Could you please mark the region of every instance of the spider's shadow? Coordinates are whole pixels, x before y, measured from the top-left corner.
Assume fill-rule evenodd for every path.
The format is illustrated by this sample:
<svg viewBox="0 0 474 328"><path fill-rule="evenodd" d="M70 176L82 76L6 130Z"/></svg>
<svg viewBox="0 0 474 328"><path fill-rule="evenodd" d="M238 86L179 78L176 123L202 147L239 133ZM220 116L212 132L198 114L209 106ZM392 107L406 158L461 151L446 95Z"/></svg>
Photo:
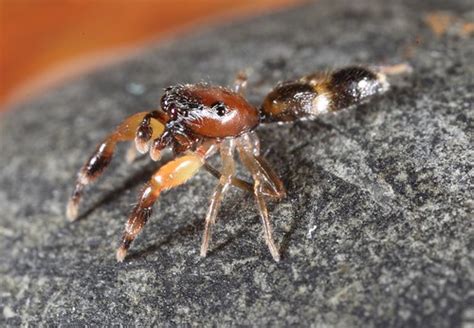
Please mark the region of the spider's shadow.
<svg viewBox="0 0 474 328"><path fill-rule="evenodd" d="M180 227L171 233L166 236L161 242L155 243L141 250L131 252L127 255L127 259L131 260L140 258L145 257L150 254L154 253L159 250L163 246L169 244L178 237L186 237L194 235L198 231L204 230L204 224L203 219L195 218L192 222Z"/></svg>

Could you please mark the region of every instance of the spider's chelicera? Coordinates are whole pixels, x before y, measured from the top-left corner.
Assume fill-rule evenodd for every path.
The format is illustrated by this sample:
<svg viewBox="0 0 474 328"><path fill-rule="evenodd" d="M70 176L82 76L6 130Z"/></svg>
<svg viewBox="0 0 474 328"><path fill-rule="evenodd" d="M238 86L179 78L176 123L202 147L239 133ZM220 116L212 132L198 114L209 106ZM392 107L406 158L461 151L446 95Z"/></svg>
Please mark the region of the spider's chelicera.
<svg viewBox="0 0 474 328"><path fill-rule="evenodd" d="M226 191L232 185L253 194L261 217L265 241L274 260L280 261L279 251L273 240L271 223L264 198L280 199L285 196L285 187L269 164L261 155L259 139L255 131L261 123L280 123L313 118L325 113L337 111L357 104L376 94L380 94L389 89L385 74L403 72L404 67L393 66L374 69L359 67L348 67L329 73L316 73L277 85L265 98L260 108L253 106L243 97L246 81L245 75L240 74L236 80L234 90L206 84L189 84L166 87L159 110L137 113L127 118L97 146L95 151L79 172L74 190L67 206L67 217L72 220L78 218L78 208L85 186L96 180L110 163L116 144L123 141L134 141L134 145L140 153L148 152L153 160L158 160L162 151L167 147L173 151L175 158L164 165L154 174L140 193L138 202L130 214L116 256L118 261L123 261L130 246L142 229L152 213L152 208L162 191L182 185L203 167L218 179L205 220L205 225L200 254L205 257L207 253L211 235L211 229L216 220L217 214ZM240 161L252 176L252 183L236 177L234 153L238 154ZM219 170L208 164L208 158L217 153L221 155L222 165Z"/></svg>

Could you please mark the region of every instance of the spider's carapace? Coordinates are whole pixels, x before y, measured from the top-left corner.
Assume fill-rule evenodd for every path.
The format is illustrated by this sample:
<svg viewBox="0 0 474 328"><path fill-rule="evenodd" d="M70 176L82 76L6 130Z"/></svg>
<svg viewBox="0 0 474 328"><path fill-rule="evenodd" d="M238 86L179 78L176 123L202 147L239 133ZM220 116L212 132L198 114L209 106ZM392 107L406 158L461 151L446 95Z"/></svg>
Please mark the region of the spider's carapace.
<svg viewBox="0 0 474 328"><path fill-rule="evenodd" d="M255 107L242 96L247 81L242 74L237 78L234 90L206 84L189 84L172 86L165 89L159 109L135 114L126 119L98 145L95 151L79 172L75 187L67 207L67 217L72 220L78 218L78 208L85 186L97 179L110 162L117 143L123 141L134 141L134 146L127 156L128 161L134 159L135 148L142 153L148 152L153 160L159 160L162 149L171 148L176 158L165 164L153 175L140 194L138 202L129 216L117 253L117 261L123 261L130 246L151 215L153 205L162 192L184 183L203 168L220 180L213 194L207 214L200 255L206 256L210 240L212 226L215 222L225 192L231 185L253 193L262 221L265 241L275 261L279 261L280 255L273 239L271 223L264 198L282 199L286 192L282 182L266 160L260 154L260 143L255 130L261 123L280 123L303 119L311 119L323 114L356 105L374 95L384 93L388 88L385 74L406 72L409 68L405 64L371 70L363 67L348 67L329 73L316 73L277 85L265 98L261 106ZM234 153L239 155L240 161L252 176L252 183L236 177ZM209 156L220 153L222 164L218 170L208 163Z"/></svg>
<svg viewBox="0 0 474 328"><path fill-rule="evenodd" d="M259 113L257 109L246 101L241 95L222 87L211 86L203 84L170 87L166 90L161 102L162 109L182 128L192 134L207 138L219 138L236 137L246 132L253 130L259 123Z"/></svg>

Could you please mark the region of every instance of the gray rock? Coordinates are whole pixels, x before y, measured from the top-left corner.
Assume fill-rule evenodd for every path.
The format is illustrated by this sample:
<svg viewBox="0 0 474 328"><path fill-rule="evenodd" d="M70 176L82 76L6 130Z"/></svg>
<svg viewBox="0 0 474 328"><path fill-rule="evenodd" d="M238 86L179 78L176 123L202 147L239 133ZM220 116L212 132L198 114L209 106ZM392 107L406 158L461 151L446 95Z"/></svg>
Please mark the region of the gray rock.
<svg viewBox="0 0 474 328"><path fill-rule="evenodd" d="M146 326L155 324L180 325L308 326L365 327L383 326L468 327L474 324L473 291L473 201L472 197L473 157L474 42L450 32L438 40L422 21L423 14L442 8L466 20L474 16L472 0L440 1L353 1L334 0L320 2L235 24L212 27L155 47L130 60L72 81L4 115L0 127L0 320L2 326L35 325ZM122 147L106 175L88 191L83 206L83 219L71 224L66 221L64 211L76 172L101 138L128 114L156 107L163 88L173 83L207 81L228 86L239 69L252 67L248 98L256 105L276 82L313 71L351 64L399 63L405 61L406 47L421 39L409 61L415 70L411 76L395 78L391 92L353 110L294 125L262 127L259 131L268 160L272 162L288 188L288 198L270 206L277 240L284 258L278 264L273 261L262 240L260 222L251 197L235 189L228 195L221 211L208 258L199 259L199 247L208 200L216 181L204 171L187 184L163 195L155 209L155 213L123 264L116 264L114 252L125 221L139 189L157 165L146 159L127 166Z"/></svg>

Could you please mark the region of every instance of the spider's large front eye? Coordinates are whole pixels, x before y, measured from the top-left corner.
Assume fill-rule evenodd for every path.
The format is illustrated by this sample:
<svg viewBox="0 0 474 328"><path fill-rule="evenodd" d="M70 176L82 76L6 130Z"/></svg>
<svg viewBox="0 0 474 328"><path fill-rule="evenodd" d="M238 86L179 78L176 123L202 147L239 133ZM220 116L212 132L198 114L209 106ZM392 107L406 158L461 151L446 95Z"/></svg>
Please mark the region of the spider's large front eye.
<svg viewBox="0 0 474 328"><path fill-rule="evenodd" d="M211 106L214 111L220 116L224 116L226 112L226 108L223 102L217 102Z"/></svg>

